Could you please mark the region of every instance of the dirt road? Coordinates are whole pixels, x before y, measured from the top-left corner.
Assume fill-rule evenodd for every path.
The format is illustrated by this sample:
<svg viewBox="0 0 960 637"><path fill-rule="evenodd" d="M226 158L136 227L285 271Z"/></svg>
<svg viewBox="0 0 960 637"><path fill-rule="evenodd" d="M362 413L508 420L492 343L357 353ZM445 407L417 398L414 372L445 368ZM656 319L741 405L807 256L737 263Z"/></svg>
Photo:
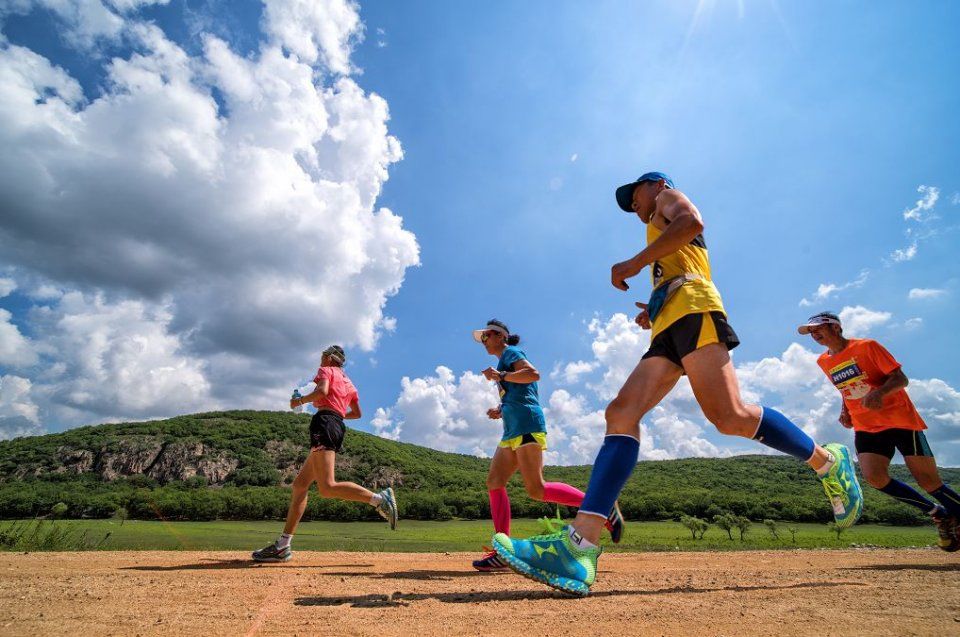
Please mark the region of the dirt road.
<svg viewBox="0 0 960 637"><path fill-rule="evenodd" d="M0 553L0 635L233 635L414 635L418 637L521 634L538 637L586 634L611 635L960 635L960 555L931 550L898 550L623 554L602 556L598 580L589 598L572 599L512 574L480 574L471 571L468 554L297 553L288 564L253 565L237 553L158 552Z"/></svg>

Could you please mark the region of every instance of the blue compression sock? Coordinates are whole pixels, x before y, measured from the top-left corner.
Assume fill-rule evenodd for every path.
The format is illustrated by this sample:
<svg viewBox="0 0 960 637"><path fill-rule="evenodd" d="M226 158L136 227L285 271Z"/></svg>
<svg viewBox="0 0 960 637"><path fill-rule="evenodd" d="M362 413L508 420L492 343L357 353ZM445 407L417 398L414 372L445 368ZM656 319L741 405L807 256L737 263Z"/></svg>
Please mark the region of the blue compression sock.
<svg viewBox="0 0 960 637"><path fill-rule="evenodd" d="M586 493L579 511L606 518L611 511L620 493L635 467L639 456L639 441L634 436L613 434L606 437L594 463Z"/></svg>
<svg viewBox="0 0 960 637"><path fill-rule="evenodd" d="M929 493L939 501L950 514L955 516L960 517L960 496L944 483L939 488Z"/></svg>
<svg viewBox="0 0 960 637"><path fill-rule="evenodd" d="M767 446L792 456L806 462L813 456L815 445L813 439L782 414L772 408L761 406L762 413L759 425L753 439Z"/></svg>
<svg viewBox="0 0 960 637"><path fill-rule="evenodd" d="M918 492L906 484L892 478L887 485L879 490L884 493L904 503L919 509L926 514L928 514L937 507L934 503L924 497Z"/></svg>

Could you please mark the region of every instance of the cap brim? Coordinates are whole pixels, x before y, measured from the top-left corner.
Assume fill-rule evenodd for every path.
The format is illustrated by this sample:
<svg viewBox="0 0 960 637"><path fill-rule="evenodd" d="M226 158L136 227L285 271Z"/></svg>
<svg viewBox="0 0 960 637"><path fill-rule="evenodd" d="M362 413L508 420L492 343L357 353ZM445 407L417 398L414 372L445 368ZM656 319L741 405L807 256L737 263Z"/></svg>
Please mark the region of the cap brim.
<svg viewBox="0 0 960 637"><path fill-rule="evenodd" d="M633 213L634 211L632 206L633 202L633 194L635 189L639 182L631 182L616 189L616 199L619 207L626 212Z"/></svg>
<svg viewBox="0 0 960 637"><path fill-rule="evenodd" d="M809 334L812 328L818 325L805 324L798 327L798 333L804 335Z"/></svg>
<svg viewBox="0 0 960 637"><path fill-rule="evenodd" d="M482 343L482 336L486 329L477 329L472 332L474 340L479 343Z"/></svg>

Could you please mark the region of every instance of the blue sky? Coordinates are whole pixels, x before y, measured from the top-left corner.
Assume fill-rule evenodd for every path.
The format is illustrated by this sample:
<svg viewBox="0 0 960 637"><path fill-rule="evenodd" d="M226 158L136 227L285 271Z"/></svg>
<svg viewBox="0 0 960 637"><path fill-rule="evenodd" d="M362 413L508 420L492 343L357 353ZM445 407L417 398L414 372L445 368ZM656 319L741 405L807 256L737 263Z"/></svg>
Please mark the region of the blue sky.
<svg viewBox="0 0 960 637"><path fill-rule="evenodd" d="M76 263L15 254L0 265L17 288L0 301L23 344L0 371L30 382L0 415L28 419L38 431L112 419L157 417L209 407L278 407L295 382L307 382L314 354L335 339L351 345L351 371L369 416L358 426L392 437L463 452L490 453L498 431L474 413L487 388L470 376L492 362L468 334L495 315L524 337L524 350L544 373L541 394L556 432L555 462L585 462L602 432L602 404L646 343L616 313L629 313L650 289L646 272L624 294L609 285L609 267L642 248L643 225L615 208L612 189L650 169L667 171L702 211L715 279L742 344L735 354L748 396L794 410L807 428L822 437L850 437L833 424L837 403L809 363L815 346L795 334L797 322L820 309L844 310L854 330L882 341L905 364L940 457L960 464L960 375L955 360L960 269L951 253L958 246L960 107L957 6L873 3L869 12L855 5L707 0L702 2L490 3L482 11L457 3L316 3L312 21L290 19L280 1L272 23L258 2L153 2L126 12L104 3L123 24L117 36L92 27L70 29L76 16L52 13L40 3L4 17L5 48L22 47L46 58L81 83L86 100L70 107L80 113L106 94L119 104L123 94L109 78L109 60L157 51L126 32L151 22L196 65L215 64L203 38L212 33L241 59L259 61L271 45L313 69L317 91L347 94L337 83L348 76L363 94L353 105L374 108L373 93L389 108L388 133L370 132L383 118L344 134L364 136L363 153L336 135L317 133L317 175L358 188L360 202L352 219L373 219L378 208L388 208L419 247L414 258L408 235L373 232L361 252L373 262L394 248L406 256L363 279L339 279L333 264L355 256L348 248L332 257L338 221L310 232L310 219L330 219L301 208L286 228L301 228L285 245L305 258L283 262L283 241L256 250L241 242L286 232L274 215L219 252L253 250L277 273L310 287L322 276L332 288L364 288L355 298L335 299L328 289L300 305L247 302L263 295L228 283L212 292L188 282L207 270L172 281L120 275L131 253L118 251L108 267L77 274ZM681 388L677 399L646 420L650 458L756 451L750 443L716 436ZM81 364L85 331L66 343L48 325L93 314L117 329L99 336L112 343L133 320L153 359L94 368ZM124 376L124 364L137 370L170 369L190 387L159 381L168 393L137 387L144 400L92 399L97 383ZM201 191L214 202L225 186L198 185L200 170L181 190L153 186L141 192L168 221L155 231L173 236L189 221L178 220L174 193ZM189 84L217 103L217 118L243 124L221 67L219 83L196 71ZM1 238L51 245L25 222L26 211ZM107 232L124 224L93 209L72 219L86 225L96 215ZM43 376L70 343L76 350L55 381ZM79 375L85 395L52 407ZM154 267L175 272L181 261L161 250ZM168 94L150 111L155 119L180 103ZM20 134L23 157L37 157L37 138ZM209 223L231 225L242 216L225 207ZM324 25L337 24L344 41L323 42ZM308 47L284 26L306 24ZM6 202L19 196L16 181L1 184ZM399 141L402 159L387 148L386 135ZM61 297L35 294L42 285L57 289ZM565 365L578 362L583 372L564 375Z"/></svg>

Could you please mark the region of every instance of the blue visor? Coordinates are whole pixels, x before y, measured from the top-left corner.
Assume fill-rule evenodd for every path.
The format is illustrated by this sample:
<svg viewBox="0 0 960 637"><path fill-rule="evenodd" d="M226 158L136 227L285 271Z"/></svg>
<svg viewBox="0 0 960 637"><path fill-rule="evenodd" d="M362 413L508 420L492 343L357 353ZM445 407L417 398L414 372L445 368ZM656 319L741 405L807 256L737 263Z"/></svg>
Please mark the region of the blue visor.
<svg viewBox="0 0 960 637"><path fill-rule="evenodd" d="M669 188L675 188L673 181L669 176L661 172L654 171L645 173L635 181L617 188L616 193L616 199L620 208L626 212L634 212L632 207L634 190L638 184L648 181L658 181L663 179Z"/></svg>

